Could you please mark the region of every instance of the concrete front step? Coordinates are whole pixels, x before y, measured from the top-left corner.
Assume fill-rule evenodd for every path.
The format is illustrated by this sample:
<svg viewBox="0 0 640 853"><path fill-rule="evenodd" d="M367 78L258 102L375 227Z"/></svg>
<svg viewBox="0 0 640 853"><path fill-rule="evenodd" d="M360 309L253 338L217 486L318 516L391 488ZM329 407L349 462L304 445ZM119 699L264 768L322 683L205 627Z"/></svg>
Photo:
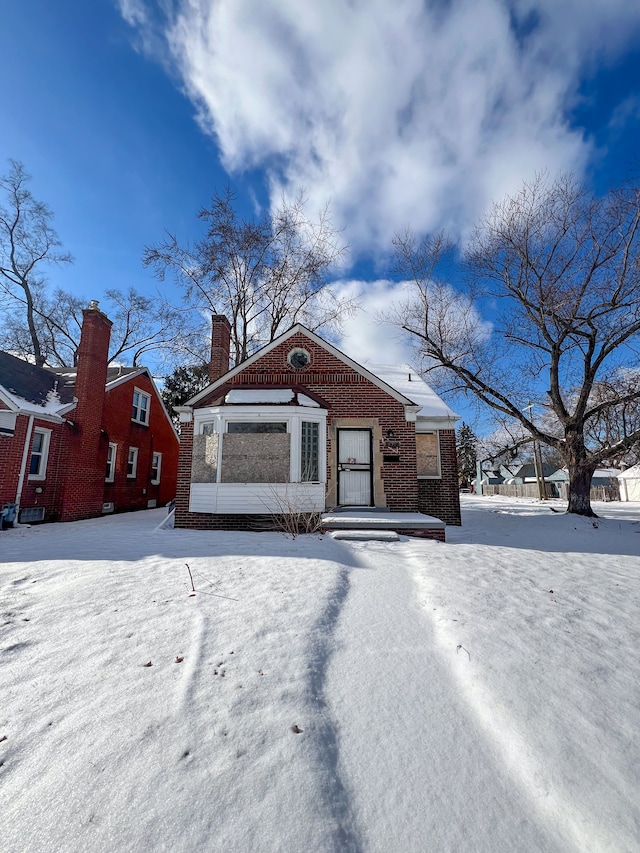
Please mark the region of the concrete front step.
<svg viewBox="0 0 640 853"><path fill-rule="evenodd" d="M334 530L330 532L331 537L337 540L366 541L399 541L400 537L397 532L390 530L368 530L360 529L356 530L344 529Z"/></svg>
<svg viewBox="0 0 640 853"><path fill-rule="evenodd" d="M349 530L376 531L387 530L406 535L445 541L445 523L438 519L421 513L413 512L393 512L377 508L356 508L349 507L322 514L322 529L327 531L338 530Z"/></svg>

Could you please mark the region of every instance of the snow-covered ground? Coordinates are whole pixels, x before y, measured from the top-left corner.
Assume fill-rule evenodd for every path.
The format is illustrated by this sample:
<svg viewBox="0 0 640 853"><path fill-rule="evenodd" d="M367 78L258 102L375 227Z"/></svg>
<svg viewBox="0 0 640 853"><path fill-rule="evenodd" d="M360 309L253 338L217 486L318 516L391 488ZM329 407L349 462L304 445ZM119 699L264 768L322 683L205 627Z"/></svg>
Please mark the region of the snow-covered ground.
<svg viewBox="0 0 640 853"><path fill-rule="evenodd" d="M165 851L452 853L535 851L639 851L640 839L640 504L595 504L603 518L594 522L553 513L537 501L463 496L463 529L448 528L446 544L402 538L399 542L334 541L330 536L288 539L281 535L158 530L162 510L68 524L16 529L0 533L0 845L2 853Z"/></svg>

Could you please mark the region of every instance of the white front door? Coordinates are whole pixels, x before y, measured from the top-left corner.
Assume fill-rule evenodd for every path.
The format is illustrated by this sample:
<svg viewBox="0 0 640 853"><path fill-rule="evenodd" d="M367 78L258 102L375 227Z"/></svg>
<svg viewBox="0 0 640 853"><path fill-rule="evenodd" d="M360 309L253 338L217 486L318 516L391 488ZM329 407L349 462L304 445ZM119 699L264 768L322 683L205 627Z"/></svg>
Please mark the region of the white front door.
<svg viewBox="0 0 640 853"><path fill-rule="evenodd" d="M372 506L372 467L371 444L371 431L367 429L338 429L338 503L342 506Z"/></svg>

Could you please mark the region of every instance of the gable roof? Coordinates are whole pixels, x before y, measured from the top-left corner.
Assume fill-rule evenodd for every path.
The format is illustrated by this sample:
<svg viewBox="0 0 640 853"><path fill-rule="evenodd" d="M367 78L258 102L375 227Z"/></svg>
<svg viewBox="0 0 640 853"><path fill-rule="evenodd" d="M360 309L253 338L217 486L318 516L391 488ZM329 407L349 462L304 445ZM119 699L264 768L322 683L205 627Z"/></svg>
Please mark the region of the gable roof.
<svg viewBox="0 0 640 853"><path fill-rule="evenodd" d="M378 374L376 371L358 363L331 344L301 324L296 324L288 330L263 347L243 362L230 370L205 388L185 403L185 407L191 407L207 397L215 390L252 365L257 361L290 338L299 333L305 336L349 367L359 373L403 405L410 408L414 413L419 413L423 407L427 405L427 395L423 393L423 401L414 400ZM441 401L447 412L442 411L442 416L457 418L457 416ZM421 385L430 392L433 397L439 399L424 381L420 380ZM417 378L417 374L413 370L412 375Z"/></svg>
<svg viewBox="0 0 640 853"><path fill-rule="evenodd" d="M411 366L406 364L398 365L387 365L367 363L367 366L374 374L418 405L420 405L420 409L417 413L418 418L446 418L450 420L459 420L458 416Z"/></svg>
<svg viewBox="0 0 640 853"><path fill-rule="evenodd" d="M54 367L40 368L0 350L0 398L4 398L11 409L62 417L75 408L76 400L74 394L77 375L77 367ZM135 367L109 366L107 370L106 390L108 391L120 384L143 374L147 375L154 389L163 411L177 438L177 432L148 367Z"/></svg>
<svg viewBox="0 0 640 853"><path fill-rule="evenodd" d="M16 408L31 408L43 409L51 412L55 412L67 403L73 402L73 389L68 389L52 371L46 368L37 367L6 352L0 352L0 387L4 390L9 404Z"/></svg>
<svg viewBox="0 0 640 853"><path fill-rule="evenodd" d="M150 375L147 367L136 367L108 366L107 371L106 388L130 378L134 375L139 375L143 373ZM72 400L78 371L77 367L54 367L45 369L57 376L66 389L71 389L72 394Z"/></svg>
<svg viewBox="0 0 640 853"><path fill-rule="evenodd" d="M640 478L640 464L637 464L625 470L618 473L618 478L627 479L635 479Z"/></svg>

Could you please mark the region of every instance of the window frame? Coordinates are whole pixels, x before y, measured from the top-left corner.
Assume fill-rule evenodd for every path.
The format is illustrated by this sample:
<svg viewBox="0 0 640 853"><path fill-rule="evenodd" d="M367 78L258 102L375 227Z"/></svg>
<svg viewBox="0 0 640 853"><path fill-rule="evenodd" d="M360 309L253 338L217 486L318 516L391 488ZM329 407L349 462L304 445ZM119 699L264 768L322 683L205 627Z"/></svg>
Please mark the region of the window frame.
<svg viewBox="0 0 640 853"><path fill-rule="evenodd" d="M441 459L439 433L439 430L435 429L428 429L420 432L416 432L416 451L417 449L417 444L419 436L427 435L431 435L435 436L436 448L436 456L437 474L417 474L417 478L420 480L438 480L442 479Z"/></svg>
<svg viewBox="0 0 640 853"><path fill-rule="evenodd" d="M140 425L149 427L151 399L151 394L137 387L134 387L132 399L132 410L131 421ZM140 417L141 412L145 414L146 418L144 419ZM142 406L142 401L146 399L146 407ZM136 403L136 394L139 398L137 405Z"/></svg>
<svg viewBox="0 0 640 853"><path fill-rule="evenodd" d="M134 480L137 476L137 471L139 448L130 446L128 451L127 466L127 474L126 476L128 480ZM131 457L133 452L133 458Z"/></svg>
<svg viewBox="0 0 640 853"><path fill-rule="evenodd" d="M159 485L161 480L162 458L162 452L153 452L151 460L151 477L150 481L152 485ZM154 464L156 459L157 458L158 462L157 466ZM154 478L154 469L156 473Z"/></svg>
<svg viewBox="0 0 640 853"><path fill-rule="evenodd" d="M320 422L317 420L310 420L300 419L300 446L299 450L300 468L300 482L307 483L320 483L319 477L321 468L320 459L321 435ZM317 475L314 479L305 475L305 461L308 468L309 464L305 457L305 443L310 442L309 455L311 459L311 471ZM310 427L309 431L310 435L305 438L305 427ZM313 457L315 453L315 460Z"/></svg>
<svg viewBox="0 0 640 853"><path fill-rule="evenodd" d="M116 467L117 451L118 447L117 443L109 442L108 448L105 472L105 483L113 483L115 480ZM111 451L112 453L110 458Z"/></svg>
<svg viewBox="0 0 640 853"><path fill-rule="evenodd" d="M230 434L243 435L248 435L255 434L259 435L272 434L286 434L290 432L290 423L286 418L282 420L253 419L255 420L230 418L225 420L225 432ZM251 427L266 427L275 426L280 427L284 426L284 429L231 429L231 427L240 427L238 426Z"/></svg>
<svg viewBox="0 0 640 853"><path fill-rule="evenodd" d="M46 478L46 474L50 444L52 430L35 426L31 438L31 443L29 459L29 466L28 481L44 481ZM36 435L42 435L42 448L34 453L34 442ZM39 456L39 460L38 469L35 473L31 473L32 462L35 455Z"/></svg>
<svg viewBox="0 0 640 853"><path fill-rule="evenodd" d="M290 464L289 483L304 485L327 484L327 410L323 408L274 405L248 406L236 405L218 406L194 411L194 435L218 435L217 478L215 482L218 486L230 486L222 482L223 446L222 435L227 433L227 423L232 422L245 421L254 422L259 421L286 422L287 426L286 432L291 435ZM302 421L309 422L317 421L319 436L318 481L302 481L301 443Z"/></svg>

